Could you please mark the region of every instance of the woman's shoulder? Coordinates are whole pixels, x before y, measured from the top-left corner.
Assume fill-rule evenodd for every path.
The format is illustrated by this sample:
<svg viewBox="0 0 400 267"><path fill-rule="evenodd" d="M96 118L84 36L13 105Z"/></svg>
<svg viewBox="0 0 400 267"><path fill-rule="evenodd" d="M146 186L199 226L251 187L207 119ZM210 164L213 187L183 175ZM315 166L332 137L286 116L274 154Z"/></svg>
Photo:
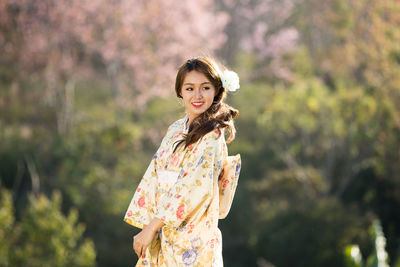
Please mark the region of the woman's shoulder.
<svg viewBox="0 0 400 267"><path fill-rule="evenodd" d="M214 141L215 140L219 142L225 142L224 131L224 129L215 129L207 133L203 136L202 140Z"/></svg>
<svg viewBox="0 0 400 267"><path fill-rule="evenodd" d="M186 118L186 117L182 118L181 118L175 121L171 124L169 125L168 130L169 131L178 129L182 127Z"/></svg>

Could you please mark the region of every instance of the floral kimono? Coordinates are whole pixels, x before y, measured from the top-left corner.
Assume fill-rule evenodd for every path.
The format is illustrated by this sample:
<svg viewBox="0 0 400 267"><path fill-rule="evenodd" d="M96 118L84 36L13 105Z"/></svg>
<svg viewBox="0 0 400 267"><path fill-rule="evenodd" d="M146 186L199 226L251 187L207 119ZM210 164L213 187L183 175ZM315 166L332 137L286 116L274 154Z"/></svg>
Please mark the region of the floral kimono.
<svg viewBox="0 0 400 267"><path fill-rule="evenodd" d="M218 225L218 219L225 218L229 211L237 185L241 164L240 155L228 157L224 134L217 130L209 132L198 141L185 149L183 144L173 153L175 142L181 140L183 134L187 133L186 124L188 117L178 120L170 126L159 148L153 157L146 171L135 192L125 216L124 221L141 229L155 217L161 219L165 224L156 234L154 239L147 249L145 258L140 258L136 266L223 266L222 255L222 237Z"/></svg>

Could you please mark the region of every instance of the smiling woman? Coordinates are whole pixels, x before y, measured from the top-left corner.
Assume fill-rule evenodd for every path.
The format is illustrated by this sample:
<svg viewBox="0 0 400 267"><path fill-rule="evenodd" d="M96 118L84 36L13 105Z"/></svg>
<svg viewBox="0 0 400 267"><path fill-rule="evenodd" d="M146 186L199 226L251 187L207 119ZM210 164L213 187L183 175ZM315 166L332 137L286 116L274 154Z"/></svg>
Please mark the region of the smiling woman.
<svg viewBox="0 0 400 267"><path fill-rule="evenodd" d="M215 62L208 58L197 58L186 61L179 69L176 79L175 90L178 97L183 99L187 115L173 123L169 128L159 148L155 154L134 195L125 216L126 223L144 229L134 237L133 246L139 258L137 266L223 266L222 253L222 237L218 225L218 219L225 218L230 208L236 187L241 166L240 155L229 158L223 130L227 129L230 133L229 141L234 140L235 130L233 121L238 115L238 111L223 102L226 95L226 89L223 85L220 72Z"/></svg>
<svg viewBox="0 0 400 267"><path fill-rule="evenodd" d="M186 110L189 117L188 126L192 122L194 118L206 111L212 104L214 99L216 90L214 86L207 78L204 74L198 71L194 70L186 74L181 92L181 96L183 99Z"/></svg>
<svg viewBox="0 0 400 267"><path fill-rule="evenodd" d="M187 124L189 131L182 140L178 142L178 146L184 142L186 147L199 140L202 136L215 129L227 129L230 135L227 141L230 142L235 138L235 128L233 122L240 112L223 102L226 96L227 86L224 86L223 81L227 79L222 75L228 72L224 71L223 74L215 61L209 58L204 57L200 57L195 59L191 59L187 61L179 68L176 79L175 86L176 97L183 98L186 110L189 119ZM198 86L197 94L195 84L204 86ZM189 91L195 93L189 94L185 94Z"/></svg>

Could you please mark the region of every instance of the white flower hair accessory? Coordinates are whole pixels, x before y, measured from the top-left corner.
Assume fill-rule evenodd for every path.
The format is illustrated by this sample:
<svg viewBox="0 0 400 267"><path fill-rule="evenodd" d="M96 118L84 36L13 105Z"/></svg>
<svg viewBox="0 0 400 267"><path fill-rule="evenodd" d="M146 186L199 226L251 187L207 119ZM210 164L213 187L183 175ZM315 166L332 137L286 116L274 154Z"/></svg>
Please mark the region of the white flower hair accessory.
<svg viewBox="0 0 400 267"><path fill-rule="evenodd" d="M233 92L240 88L239 79L239 77L236 72L226 70L222 72L221 78L223 87L227 90L231 92Z"/></svg>

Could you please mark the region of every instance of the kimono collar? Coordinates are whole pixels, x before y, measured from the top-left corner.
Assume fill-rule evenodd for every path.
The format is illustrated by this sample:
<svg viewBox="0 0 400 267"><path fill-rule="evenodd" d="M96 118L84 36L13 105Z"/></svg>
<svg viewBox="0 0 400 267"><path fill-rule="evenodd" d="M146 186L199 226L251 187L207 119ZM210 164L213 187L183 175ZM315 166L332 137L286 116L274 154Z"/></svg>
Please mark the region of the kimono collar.
<svg viewBox="0 0 400 267"><path fill-rule="evenodd" d="M187 123L189 119L189 117L187 113L183 119L183 131L185 134L188 130L186 126Z"/></svg>

